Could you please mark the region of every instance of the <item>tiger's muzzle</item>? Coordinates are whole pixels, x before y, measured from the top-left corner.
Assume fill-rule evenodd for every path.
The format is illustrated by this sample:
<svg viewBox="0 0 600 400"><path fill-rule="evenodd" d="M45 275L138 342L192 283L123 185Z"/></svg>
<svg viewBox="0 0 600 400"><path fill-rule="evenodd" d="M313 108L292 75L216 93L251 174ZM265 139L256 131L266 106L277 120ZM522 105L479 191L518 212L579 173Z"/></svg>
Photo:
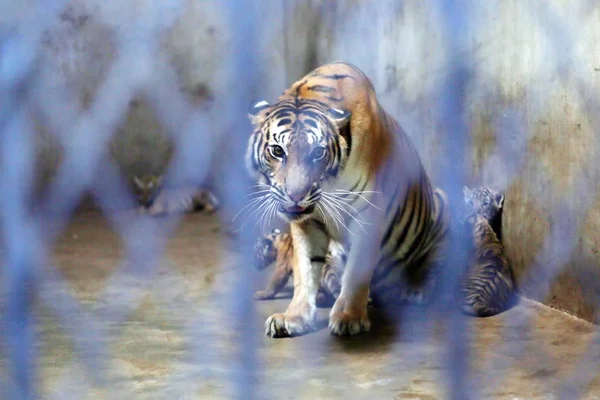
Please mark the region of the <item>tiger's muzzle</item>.
<svg viewBox="0 0 600 400"><path fill-rule="evenodd" d="M279 207L279 210L288 220L293 221L299 220L313 213L315 207L314 203L307 206L294 205L290 206L284 206L282 203Z"/></svg>
<svg viewBox="0 0 600 400"><path fill-rule="evenodd" d="M287 189L285 192L285 199L280 202L278 206L278 211L282 214L284 218L290 221L297 221L307 217L314 212L319 195L318 191L315 191L316 185L311 185L303 190L294 192Z"/></svg>

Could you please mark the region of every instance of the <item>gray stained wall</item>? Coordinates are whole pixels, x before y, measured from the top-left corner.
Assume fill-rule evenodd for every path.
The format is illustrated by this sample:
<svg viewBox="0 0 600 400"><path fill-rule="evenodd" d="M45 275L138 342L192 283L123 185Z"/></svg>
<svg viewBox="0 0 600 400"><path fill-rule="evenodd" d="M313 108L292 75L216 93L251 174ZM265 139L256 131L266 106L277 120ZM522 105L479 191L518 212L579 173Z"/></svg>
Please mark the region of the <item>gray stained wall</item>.
<svg viewBox="0 0 600 400"><path fill-rule="evenodd" d="M600 111L595 97L600 96L600 8L588 1L548 1L544 7L516 0L473 2L461 55L471 73L464 102L470 130L469 147L457 159L463 159L470 185L486 185L507 192L503 225L504 241L524 293L568 312L594 321L600 297L600 214L598 140ZM259 86L265 99L273 101L285 87L321 63L342 59L358 65L372 80L383 106L398 119L417 145L435 184L444 187L443 153L439 146L440 135L453 135L440 123L436 99L449 64L439 12L425 1L295 1L275 0L255 2L261 10L261 44L256 53L263 65ZM113 60L120 55L114 28L134 21L136 15L151 15L145 1L134 2L127 8L114 1L110 7L83 0L72 3L45 37L42 64L55 81L65 81L73 90L82 109L89 107ZM179 79L181 93L198 106L217 114L228 94L235 90L227 78L227 53L230 33L220 0L198 2L189 0L163 37L161 51L169 58ZM160 122L141 95L132 101L111 144L111 154L125 174L162 172L173 150ZM38 120L40 182L47 181L60 161L60 148L42 122Z"/></svg>

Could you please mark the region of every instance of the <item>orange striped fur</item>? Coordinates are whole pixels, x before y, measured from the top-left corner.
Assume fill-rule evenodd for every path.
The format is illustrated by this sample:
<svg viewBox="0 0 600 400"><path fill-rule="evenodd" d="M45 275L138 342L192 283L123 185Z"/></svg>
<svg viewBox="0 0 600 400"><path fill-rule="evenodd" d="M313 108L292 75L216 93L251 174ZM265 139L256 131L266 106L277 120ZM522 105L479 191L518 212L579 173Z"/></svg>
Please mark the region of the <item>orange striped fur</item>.
<svg viewBox="0 0 600 400"><path fill-rule="evenodd" d="M383 304L408 300L426 302L431 291L431 270L441 259L440 249L448 228L447 201L442 191L434 192L414 145L399 125L380 105L370 80L357 68L345 62L334 62L317 68L296 82L272 105L265 101L255 102L248 113L254 129L248 141L246 160L248 169L263 191L260 205L270 212L277 210L278 215L289 222L293 250L294 295L286 311L269 317L265 325L265 333L272 337L301 335L315 329L316 302L321 284L322 264L310 260L326 256L331 243L342 244L349 251L341 279L341 291L330 312L329 329L334 335L353 335L368 331L370 326L367 310L369 297Z"/></svg>

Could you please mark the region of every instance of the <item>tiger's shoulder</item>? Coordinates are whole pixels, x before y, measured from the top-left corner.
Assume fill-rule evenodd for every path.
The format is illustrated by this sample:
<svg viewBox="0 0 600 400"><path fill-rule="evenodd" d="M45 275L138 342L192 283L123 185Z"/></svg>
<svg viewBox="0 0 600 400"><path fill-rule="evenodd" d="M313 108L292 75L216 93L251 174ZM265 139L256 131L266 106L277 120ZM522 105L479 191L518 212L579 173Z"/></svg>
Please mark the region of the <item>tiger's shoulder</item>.
<svg viewBox="0 0 600 400"><path fill-rule="evenodd" d="M319 66L294 83L283 93L282 97L286 98L290 96L300 96L304 98L310 98L315 97L333 101L339 101L338 97L333 96L342 92L347 92L363 90L369 92L374 92L373 86L369 78L357 67L345 61L335 61L330 63ZM360 93L354 93L355 96Z"/></svg>
<svg viewBox="0 0 600 400"><path fill-rule="evenodd" d="M339 132L345 135L350 143L349 147L354 151L352 159L370 174L379 171L392 154L395 147L394 142L403 138L405 134L396 121L382 107L379 102L372 81L356 66L344 61L336 61L320 66L291 85L280 97L279 101L288 101L296 99L306 99L319 102L327 107L342 110L350 113L350 120L346 129Z"/></svg>

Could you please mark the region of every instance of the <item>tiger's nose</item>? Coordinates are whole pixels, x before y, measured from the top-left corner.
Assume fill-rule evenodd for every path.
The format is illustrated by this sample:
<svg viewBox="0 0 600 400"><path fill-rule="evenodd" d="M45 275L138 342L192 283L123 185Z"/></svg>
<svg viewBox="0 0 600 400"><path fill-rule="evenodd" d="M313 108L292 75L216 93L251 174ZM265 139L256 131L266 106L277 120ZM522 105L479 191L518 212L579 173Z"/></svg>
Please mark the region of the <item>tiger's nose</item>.
<svg viewBox="0 0 600 400"><path fill-rule="evenodd" d="M288 189L287 194L290 200L296 203L298 203L302 201L308 194L310 190L303 189L304 190L289 190Z"/></svg>

